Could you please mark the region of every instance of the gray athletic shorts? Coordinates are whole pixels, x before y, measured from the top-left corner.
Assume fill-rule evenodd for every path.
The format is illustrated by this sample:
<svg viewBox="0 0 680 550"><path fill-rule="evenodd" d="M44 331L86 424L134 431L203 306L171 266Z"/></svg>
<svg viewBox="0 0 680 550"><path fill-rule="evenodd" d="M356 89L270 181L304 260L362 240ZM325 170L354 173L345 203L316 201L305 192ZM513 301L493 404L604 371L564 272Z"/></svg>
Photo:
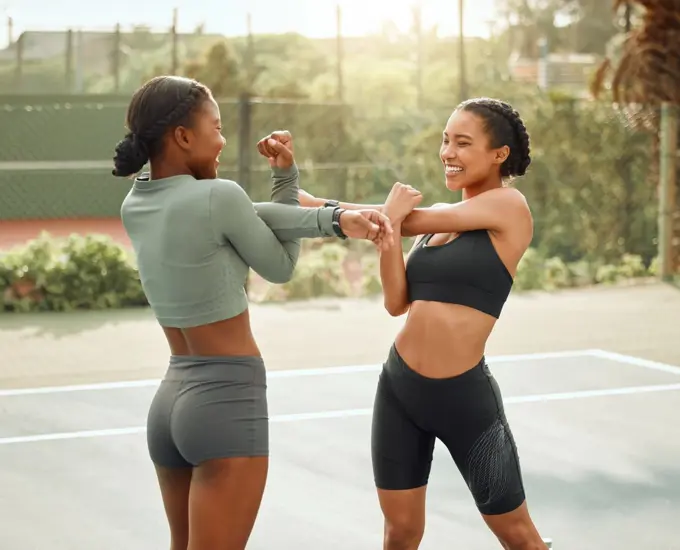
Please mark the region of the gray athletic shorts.
<svg viewBox="0 0 680 550"><path fill-rule="evenodd" d="M158 466L172 468L196 466L207 460L219 458L267 456L269 452L269 443L266 371L262 358L251 356L244 357L172 356L168 369L153 399L148 413L147 426L147 442L151 459Z"/></svg>

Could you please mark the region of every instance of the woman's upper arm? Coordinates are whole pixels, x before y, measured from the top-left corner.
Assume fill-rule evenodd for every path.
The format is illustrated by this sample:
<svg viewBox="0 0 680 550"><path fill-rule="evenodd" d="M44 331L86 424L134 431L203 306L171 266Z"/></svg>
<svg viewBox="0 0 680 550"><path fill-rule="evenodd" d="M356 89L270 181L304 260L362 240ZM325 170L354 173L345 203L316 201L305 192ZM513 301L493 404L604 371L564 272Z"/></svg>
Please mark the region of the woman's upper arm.
<svg viewBox="0 0 680 550"><path fill-rule="evenodd" d="M216 239L221 243L228 241L251 268L267 280L276 283L281 283L290 280L299 256L300 244L299 240L279 241L274 233L258 215L251 200L246 193L237 183L227 180L222 180L212 187L210 193L210 222Z"/></svg>
<svg viewBox="0 0 680 550"><path fill-rule="evenodd" d="M520 227L525 223L532 227L531 214L525 198L519 191L513 188L501 188L485 192L472 198L454 204L438 205L430 208L416 209L402 222L403 236L443 233L458 233L483 229L499 233Z"/></svg>

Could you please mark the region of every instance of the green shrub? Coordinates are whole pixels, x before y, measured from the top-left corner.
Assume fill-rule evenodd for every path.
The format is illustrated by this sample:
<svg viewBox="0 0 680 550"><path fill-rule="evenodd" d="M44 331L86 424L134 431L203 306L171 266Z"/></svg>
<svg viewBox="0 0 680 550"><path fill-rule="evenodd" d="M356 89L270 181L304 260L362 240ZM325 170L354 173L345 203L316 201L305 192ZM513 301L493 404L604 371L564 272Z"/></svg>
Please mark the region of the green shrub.
<svg viewBox="0 0 680 550"><path fill-rule="evenodd" d="M126 249L106 237L94 235L53 239L46 233L35 239L0 256L0 310L19 312L117 308L147 305L133 258ZM270 302L328 297L373 296L382 292L377 251L370 243L303 239L303 250L292 280L282 285L269 284L252 276L249 290L252 300ZM659 266L656 257L647 269L640 255L623 254L618 262L607 264L583 260L567 263L557 257L546 258L537 250L531 247L520 262L515 280L514 291L551 290L588 285L593 283L608 284L656 274Z"/></svg>
<svg viewBox="0 0 680 550"><path fill-rule="evenodd" d="M653 276L657 276L659 273L659 266L660 260L658 256L655 256L652 260L648 268L648 275Z"/></svg>
<svg viewBox="0 0 680 550"><path fill-rule="evenodd" d="M25 245L12 250L0 257L0 287L4 311L66 311L78 309L101 309L147 305L135 265L124 248L107 237L96 235L81 236L74 235L64 239L54 239L45 233Z"/></svg>
<svg viewBox="0 0 680 550"><path fill-rule="evenodd" d="M377 254L363 258L362 265L363 272L362 275L361 287L363 296L374 296L382 293L382 283L380 278L379 263L379 258Z"/></svg>
<svg viewBox="0 0 680 550"><path fill-rule="evenodd" d="M345 275L344 264L349 252L348 248L339 243L328 243L318 248L311 248L302 254L299 261L292 279L288 282L281 285L268 284L262 301L302 300L317 297L341 297L351 295L351 286Z"/></svg>
<svg viewBox="0 0 680 550"><path fill-rule="evenodd" d="M643 259L640 255L628 254L627 253L622 255L622 256L619 268L624 278L639 278L647 275L647 270L645 267Z"/></svg>
<svg viewBox="0 0 680 550"><path fill-rule="evenodd" d="M569 286L576 287L591 285L595 283L596 271L597 267L585 260L580 260L578 261L567 263L567 267L569 275Z"/></svg>
<svg viewBox="0 0 680 550"><path fill-rule="evenodd" d="M517 270L515 277L514 288L521 291L528 290L538 290L543 288L545 280L545 268L544 270L545 259L536 249L530 248L526 252L519 264Z"/></svg>
<svg viewBox="0 0 680 550"><path fill-rule="evenodd" d="M599 267L596 274L596 282L603 284L610 284L626 280L631 280L649 275L649 271L645 267L642 257L638 255L628 254L623 254L619 262L615 264L606 264Z"/></svg>
<svg viewBox="0 0 680 550"><path fill-rule="evenodd" d="M543 287L546 290L553 290L566 288L572 285L572 279L570 271L568 267L563 260L557 257L553 257L546 260L544 264Z"/></svg>
<svg viewBox="0 0 680 550"><path fill-rule="evenodd" d="M602 284L610 284L618 282L623 277L616 265L606 264L601 266L597 269L596 278L596 282Z"/></svg>

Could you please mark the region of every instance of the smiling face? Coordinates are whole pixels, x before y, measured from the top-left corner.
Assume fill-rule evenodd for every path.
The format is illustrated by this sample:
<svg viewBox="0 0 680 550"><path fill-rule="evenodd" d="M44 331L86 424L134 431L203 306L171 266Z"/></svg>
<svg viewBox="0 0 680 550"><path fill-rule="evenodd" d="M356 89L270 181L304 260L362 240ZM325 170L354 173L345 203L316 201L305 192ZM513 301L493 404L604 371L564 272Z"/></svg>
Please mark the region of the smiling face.
<svg viewBox="0 0 680 550"><path fill-rule="evenodd" d="M174 137L186 156L186 163L195 179L213 179L217 177L219 162L219 157L226 142L221 132L221 119L218 105L213 98L209 97L203 101L199 107L194 111L190 127L175 127Z"/></svg>
<svg viewBox="0 0 680 550"><path fill-rule="evenodd" d="M492 147L492 140L486 129L484 119L472 112L461 109L457 109L450 117L444 130L440 152L440 157L445 169L445 178L447 188L453 191L476 185L484 184L491 181L500 182L500 167L509 156L510 150L508 146Z"/></svg>

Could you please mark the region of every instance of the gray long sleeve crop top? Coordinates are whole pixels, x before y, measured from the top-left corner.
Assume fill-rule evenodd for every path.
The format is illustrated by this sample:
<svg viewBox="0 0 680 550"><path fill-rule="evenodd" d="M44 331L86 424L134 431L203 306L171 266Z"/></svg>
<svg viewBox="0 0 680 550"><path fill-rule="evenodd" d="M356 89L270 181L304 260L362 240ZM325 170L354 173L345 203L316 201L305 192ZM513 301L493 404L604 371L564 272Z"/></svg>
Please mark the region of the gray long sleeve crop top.
<svg viewBox="0 0 680 550"><path fill-rule="evenodd" d="M187 174L154 180L144 175L137 178L121 206L121 218L135 253L141 282L148 301L158 321L163 326L185 328L206 324L233 317L244 311L248 305L245 285L249 267L270 282L283 283L292 277L300 252L300 238L334 236L332 225L333 208L299 208L298 189L299 169L294 165L287 170L274 169L271 202L254 204L243 189L234 180L197 180Z"/></svg>

